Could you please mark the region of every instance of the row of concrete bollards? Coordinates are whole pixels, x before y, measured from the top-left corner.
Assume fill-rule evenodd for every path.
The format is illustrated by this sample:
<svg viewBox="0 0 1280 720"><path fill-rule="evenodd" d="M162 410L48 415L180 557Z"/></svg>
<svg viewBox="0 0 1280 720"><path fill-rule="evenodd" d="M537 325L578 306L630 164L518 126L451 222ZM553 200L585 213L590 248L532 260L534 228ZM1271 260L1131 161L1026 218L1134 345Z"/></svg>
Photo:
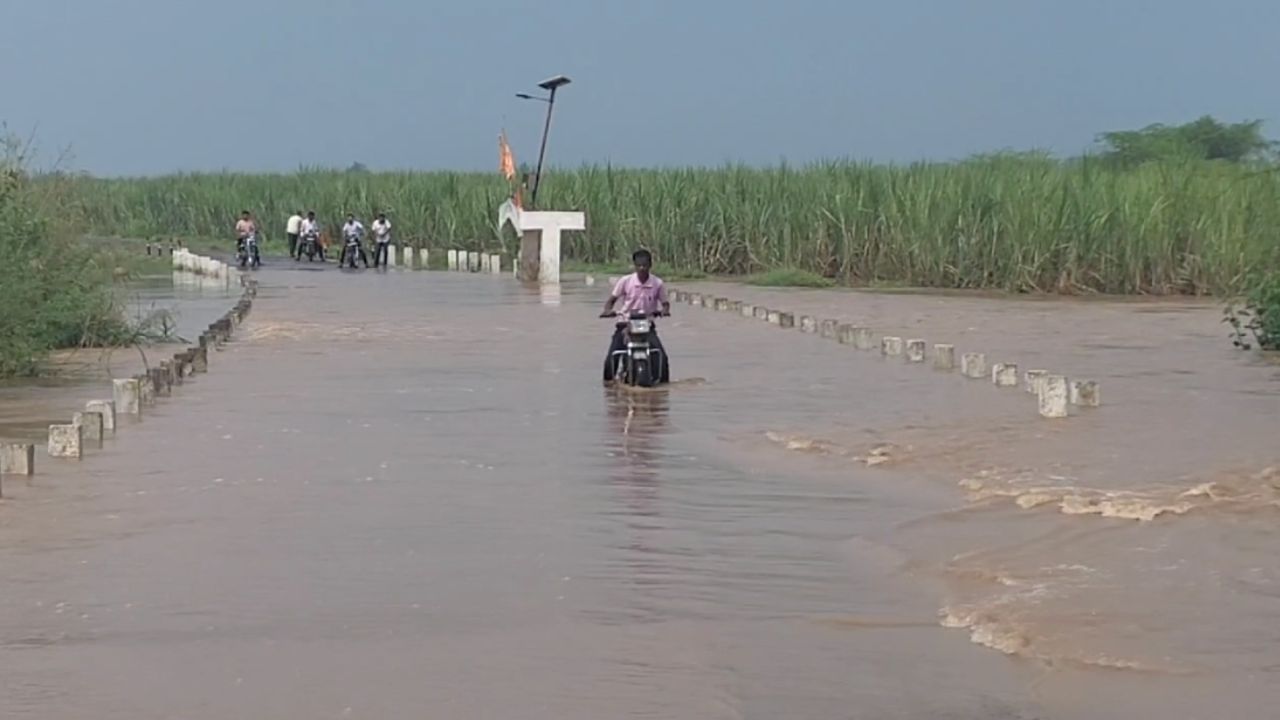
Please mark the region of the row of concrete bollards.
<svg viewBox="0 0 1280 720"><path fill-rule="evenodd" d="M502 256L498 254L493 254L471 251L456 250L452 249L447 251L447 266L449 271L455 271L498 274L502 273Z"/></svg>
<svg viewBox="0 0 1280 720"><path fill-rule="evenodd" d="M415 269L425 270L429 268L429 250L425 248L415 248L411 246L405 246L399 247L394 244L388 244L387 266L406 269Z"/></svg>
<svg viewBox="0 0 1280 720"><path fill-rule="evenodd" d="M133 377L112 379L112 399L89 399L83 411L74 413L70 423L49 425L47 451L48 457L81 459L87 449L101 449L106 438L116 434L119 416L132 416L140 420L146 408L156 405L158 398L171 396L176 386L181 386L193 375L208 372L210 348L219 348L229 341L233 331L248 315L257 292L257 281L215 260L180 249L174 253L174 267L184 271L239 281L244 290L236 305L199 336L198 343ZM12 443L0 445L0 479L6 476L33 476L35 472L35 444Z"/></svg>
<svg viewBox="0 0 1280 720"><path fill-rule="evenodd" d="M1021 376L1024 390L1037 396L1039 415L1048 418L1068 417L1070 407L1098 407L1100 403L1100 390L1096 381L1071 379L1040 369L1029 369ZM673 290L673 301L756 319L784 328L797 328L797 318L794 314L725 298L678 290ZM874 350L877 346L872 331L865 327L803 315L799 317L798 327L802 332L815 334L864 351ZM994 363L989 368L985 353L967 352L960 356L960 375L972 379L989 379L997 387L1017 387L1019 383L1019 366L1015 363ZM902 357L906 363L925 363L928 358L928 346L925 340L892 336L880 337L879 348L884 357ZM937 371L950 372L956 370L956 348L950 344L933 344L932 365Z"/></svg>

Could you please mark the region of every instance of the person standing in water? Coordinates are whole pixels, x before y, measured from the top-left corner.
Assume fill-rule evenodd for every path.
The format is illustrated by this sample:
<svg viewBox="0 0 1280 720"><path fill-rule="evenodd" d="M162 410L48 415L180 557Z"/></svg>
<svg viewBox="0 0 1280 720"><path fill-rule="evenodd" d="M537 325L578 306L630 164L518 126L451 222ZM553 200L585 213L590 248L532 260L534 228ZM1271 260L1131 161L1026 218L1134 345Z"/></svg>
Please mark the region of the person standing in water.
<svg viewBox="0 0 1280 720"><path fill-rule="evenodd" d="M296 259L300 257L298 250L298 242L301 232L301 227L303 220L301 211L295 210L293 214L289 217L286 223L286 234L288 242L290 257Z"/></svg>
<svg viewBox="0 0 1280 720"><path fill-rule="evenodd" d="M388 267L388 251L391 240L391 224L386 218L385 213L379 212L371 227L375 244L374 263L375 269L380 264L384 267Z"/></svg>

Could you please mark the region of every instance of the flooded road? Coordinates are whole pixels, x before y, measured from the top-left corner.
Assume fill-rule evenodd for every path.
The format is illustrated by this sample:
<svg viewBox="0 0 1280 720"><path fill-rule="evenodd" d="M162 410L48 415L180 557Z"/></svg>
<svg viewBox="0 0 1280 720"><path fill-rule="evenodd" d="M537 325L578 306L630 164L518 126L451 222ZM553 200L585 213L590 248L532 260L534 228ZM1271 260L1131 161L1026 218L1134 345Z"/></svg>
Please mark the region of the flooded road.
<svg viewBox="0 0 1280 720"><path fill-rule="evenodd" d="M44 443L50 424L69 422L73 412L82 410L87 399L111 399L111 378L132 376L180 351L233 304L241 290L189 274L166 274L140 277L118 288L117 299L124 308L126 318L134 325L146 325L150 331L169 338L143 348L85 348L53 352L41 377L0 379L0 441Z"/></svg>
<svg viewBox="0 0 1280 720"><path fill-rule="evenodd" d="M204 374L79 464L40 459L42 474L0 504L0 556L6 599L0 610L0 717L115 718L884 718L1266 718L1280 700L1280 475L1280 370L1232 351L1212 306L1030 302L725 288L720 294L870 325L883 334L903 334L1102 382L1105 406L1060 422L1039 420L1030 395L863 353L813 335L684 305L660 325L677 384L641 395L602 388L598 379L610 327L596 316L605 288L567 284L554 305L509 279L445 273L342 271L264 269L253 313Z"/></svg>

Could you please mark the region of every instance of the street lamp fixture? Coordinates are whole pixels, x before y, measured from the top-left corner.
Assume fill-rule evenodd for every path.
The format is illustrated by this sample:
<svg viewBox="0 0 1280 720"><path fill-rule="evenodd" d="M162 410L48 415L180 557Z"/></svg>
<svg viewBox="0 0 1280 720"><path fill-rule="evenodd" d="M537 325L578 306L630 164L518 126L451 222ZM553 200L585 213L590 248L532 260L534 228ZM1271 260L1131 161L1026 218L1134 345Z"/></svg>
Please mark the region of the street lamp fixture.
<svg viewBox="0 0 1280 720"><path fill-rule="evenodd" d="M531 194L531 206L536 206L537 196L541 178L553 108L557 91L560 87L570 84L571 80L567 76L557 75L538 83L538 87L550 92L547 97L534 96L526 93L517 93L516 98L545 102L548 106L535 178Z"/></svg>

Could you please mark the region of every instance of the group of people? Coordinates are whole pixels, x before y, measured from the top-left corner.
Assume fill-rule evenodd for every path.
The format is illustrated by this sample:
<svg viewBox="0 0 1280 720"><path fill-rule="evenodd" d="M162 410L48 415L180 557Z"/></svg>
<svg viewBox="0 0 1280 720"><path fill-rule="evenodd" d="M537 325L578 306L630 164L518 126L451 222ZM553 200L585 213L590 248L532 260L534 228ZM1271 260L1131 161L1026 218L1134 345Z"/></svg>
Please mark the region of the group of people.
<svg viewBox="0 0 1280 720"><path fill-rule="evenodd" d="M286 221L286 235L288 239L290 256L299 261L308 242L316 243L321 260L325 260L324 245L321 241L321 227L313 211L308 211L305 217L298 210ZM342 248L339 259L339 265L349 262L354 267L357 257L365 268L369 267L369 260L363 244L366 230L362 222L352 213L348 213L341 229ZM389 261L389 247L392 241L392 226L385 213L379 212L371 227L374 244L374 254L373 267L387 266Z"/></svg>
<svg viewBox="0 0 1280 720"><path fill-rule="evenodd" d="M304 216L301 211L295 211L286 222L286 236L288 240L289 254L292 259L300 260L308 247L314 247L322 262L326 262L326 244L322 237L322 227L314 211L308 211ZM357 257L366 269L371 265L363 244L366 229L353 213L349 213L341 229L342 248L339 259L339 266L349 261L354 268ZM371 227L374 244L374 254L373 267L386 267L389 262L389 247L392 241L392 226L385 213L379 212ZM236 224L237 250L250 238L258 236L259 228L251 213L245 209Z"/></svg>

